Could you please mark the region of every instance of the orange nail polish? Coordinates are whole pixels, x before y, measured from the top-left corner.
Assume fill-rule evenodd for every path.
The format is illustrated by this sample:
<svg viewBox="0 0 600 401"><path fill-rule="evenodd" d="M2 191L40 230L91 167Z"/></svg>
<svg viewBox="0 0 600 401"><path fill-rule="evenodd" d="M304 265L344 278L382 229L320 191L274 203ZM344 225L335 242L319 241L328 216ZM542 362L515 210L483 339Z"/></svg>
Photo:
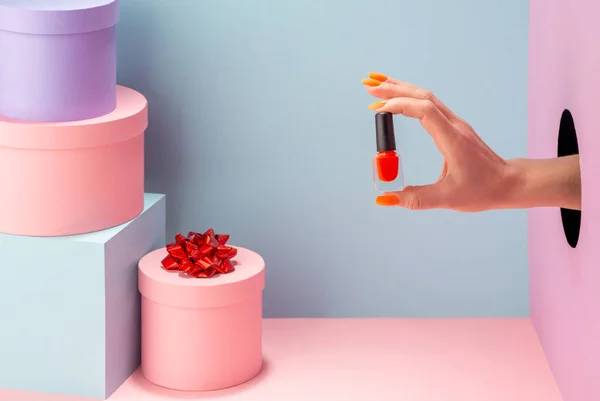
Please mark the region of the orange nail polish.
<svg viewBox="0 0 600 401"><path fill-rule="evenodd" d="M374 79L368 78L366 78L362 80L362 83L365 85L373 87L376 87L382 84L382 82Z"/></svg>
<svg viewBox="0 0 600 401"><path fill-rule="evenodd" d="M380 73L374 72L370 72L369 75L369 77L375 80L382 82L384 82L388 80L388 77L385 75Z"/></svg>
<svg viewBox="0 0 600 401"><path fill-rule="evenodd" d="M375 186L376 190L383 192L389 192L402 190L403 186L403 179L401 159L396 150L395 136L393 120L393 115L388 112L380 112L375 115L376 135L377 153L373 160L373 165Z"/></svg>
<svg viewBox="0 0 600 401"><path fill-rule="evenodd" d="M395 206L399 205L399 200L396 196L390 195L385 195L381 196L376 197L376 204L382 206Z"/></svg>
<svg viewBox="0 0 600 401"><path fill-rule="evenodd" d="M388 102L384 100L380 101L378 101L373 103L368 106L370 110L376 110L384 106Z"/></svg>

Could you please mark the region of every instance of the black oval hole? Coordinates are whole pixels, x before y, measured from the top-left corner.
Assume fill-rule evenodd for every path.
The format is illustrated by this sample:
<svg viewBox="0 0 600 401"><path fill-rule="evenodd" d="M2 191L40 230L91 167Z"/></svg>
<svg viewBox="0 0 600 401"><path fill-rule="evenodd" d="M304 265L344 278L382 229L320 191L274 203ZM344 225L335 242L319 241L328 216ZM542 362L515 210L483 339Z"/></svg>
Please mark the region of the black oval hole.
<svg viewBox="0 0 600 401"><path fill-rule="evenodd" d="M577 136L573 116L569 110L565 109L562 114L560 122L558 138L558 150L557 155L558 157L575 155L579 154ZM577 245L580 233L581 217L581 211L569 209L561 208L561 218L564 231L568 244L574 249Z"/></svg>

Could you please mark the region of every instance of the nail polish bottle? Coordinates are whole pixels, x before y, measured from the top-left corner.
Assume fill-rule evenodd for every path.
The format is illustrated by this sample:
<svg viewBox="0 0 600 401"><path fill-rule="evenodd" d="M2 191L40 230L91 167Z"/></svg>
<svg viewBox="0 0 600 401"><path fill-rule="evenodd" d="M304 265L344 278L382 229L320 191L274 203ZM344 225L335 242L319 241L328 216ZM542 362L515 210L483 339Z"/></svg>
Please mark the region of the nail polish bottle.
<svg viewBox="0 0 600 401"><path fill-rule="evenodd" d="M403 177L401 157L397 154L396 149L393 115L388 112L380 112L375 115L376 138L377 152L373 160L373 167L375 187L377 191L384 192L388 192L399 191L403 189Z"/></svg>

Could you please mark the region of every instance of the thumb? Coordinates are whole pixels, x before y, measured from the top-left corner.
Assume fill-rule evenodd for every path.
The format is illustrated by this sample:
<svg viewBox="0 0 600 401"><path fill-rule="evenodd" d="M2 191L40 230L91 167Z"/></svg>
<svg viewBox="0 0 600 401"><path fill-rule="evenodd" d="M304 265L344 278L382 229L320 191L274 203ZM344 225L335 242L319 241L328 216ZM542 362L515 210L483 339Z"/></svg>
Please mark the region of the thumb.
<svg viewBox="0 0 600 401"><path fill-rule="evenodd" d="M398 206L412 210L425 210L439 208L442 206L442 198L440 184L435 184L420 186L407 186L402 191L392 192L387 192L382 195L377 197L376 204L382 206Z"/></svg>

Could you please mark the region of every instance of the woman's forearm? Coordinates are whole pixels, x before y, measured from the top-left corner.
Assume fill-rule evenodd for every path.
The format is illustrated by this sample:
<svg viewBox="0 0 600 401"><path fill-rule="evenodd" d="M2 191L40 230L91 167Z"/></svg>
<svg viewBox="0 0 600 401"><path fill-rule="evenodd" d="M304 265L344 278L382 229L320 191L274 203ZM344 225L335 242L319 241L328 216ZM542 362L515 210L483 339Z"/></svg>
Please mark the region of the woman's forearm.
<svg viewBox="0 0 600 401"><path fill-rule="evenodd" d="M577 210L581 210L581 183L579 159L578 155L547 159L515 159L508 161L511 174L517 179L513 178L514 184L508 195L507 206L511 208L558 207Z"/></svg>

